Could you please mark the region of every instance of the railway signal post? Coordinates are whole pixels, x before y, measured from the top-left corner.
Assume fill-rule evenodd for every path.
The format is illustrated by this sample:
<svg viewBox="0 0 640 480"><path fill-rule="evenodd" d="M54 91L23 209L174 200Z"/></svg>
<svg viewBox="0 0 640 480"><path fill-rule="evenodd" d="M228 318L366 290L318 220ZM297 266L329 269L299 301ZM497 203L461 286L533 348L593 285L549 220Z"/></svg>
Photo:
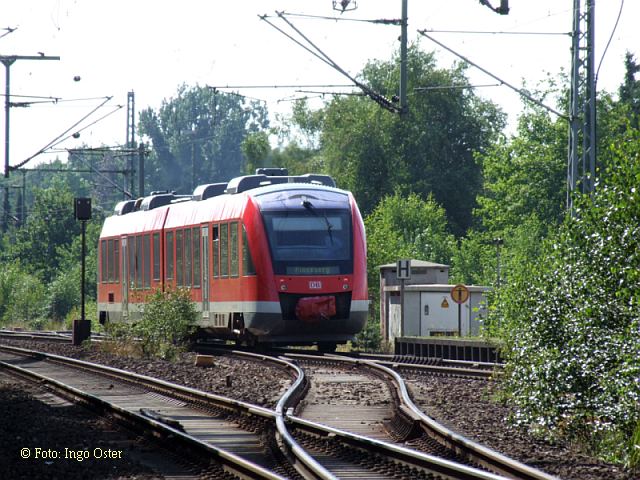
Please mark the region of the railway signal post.
<svg viewBox="0 0 640 480"><path fill-rule="evenodd" d="M81 268L81 316L80 320L74 320L72 337L74 345L78 345L90 337L91 330L90 325L90 321L86 320L85 315L85 268L86 246L86 221L91 219L91 198L74 198L74 214L76 219L81 221L82 233Z"/></svg>

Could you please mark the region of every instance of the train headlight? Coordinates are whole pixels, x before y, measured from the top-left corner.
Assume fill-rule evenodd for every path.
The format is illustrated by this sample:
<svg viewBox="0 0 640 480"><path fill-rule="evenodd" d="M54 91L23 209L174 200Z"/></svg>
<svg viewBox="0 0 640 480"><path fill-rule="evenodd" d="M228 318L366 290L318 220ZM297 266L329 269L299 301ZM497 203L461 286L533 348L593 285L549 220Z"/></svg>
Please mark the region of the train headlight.
<svg viewBox="0 0 640 480"><path fill-rule="evenodd" d="M345 283L342 288L344 289L342 290L348 290L349 286L349 285Z"/></svg>
<svg viewBox="0 0 640 480"><path fill-rule="evenodd" d="M287 285L283 283L280 286L280 290L282 291L286 291L287 289Z"/></svg>

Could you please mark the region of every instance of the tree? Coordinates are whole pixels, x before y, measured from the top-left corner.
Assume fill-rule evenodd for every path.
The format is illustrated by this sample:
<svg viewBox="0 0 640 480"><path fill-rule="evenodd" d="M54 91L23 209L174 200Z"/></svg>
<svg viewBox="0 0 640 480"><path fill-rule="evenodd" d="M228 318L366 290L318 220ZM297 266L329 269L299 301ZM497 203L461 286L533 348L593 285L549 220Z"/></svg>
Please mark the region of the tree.
<svg viewBox="0 0 640 480"><path fill-rule="evenodd" d="M377 308L379 287L379 265L394 262L400 258L412 258L447 264L451 261L455 248L455 239L448 229L448 224L444 209L431 198L423 200L416 194L402 195L396 194L385 197L371 214L364 219L367 233L368 273L368 282L373 305Z"/></svg>
<svg viewBox="0 0 640 480"><path fill-rule="evenodd" d="M501 325L509 364L507 391L517 406L515 422L554 435L581 441L602 455L622 460L632 466L640 464L637 441L640 436L640 386L637 381L640 370L640 343L638 336L640 313L640 174L640 130L629 128L624 135L610 140L609 163L601 175L593 195L575 198L576 215L566 219L558 233L547 241L539 258L521 264L498 301L491 322Z"/></svg>
<svg viewBox="0 0 640 480"><path fill-rule="evenodd" d="M626 51L625 58L625 75L624 80L619 89L619 98L621 103L627 106L630 119L633 127L639 128L640 118L640 79L636 79L636 75L640 72L640 66L636 61L632 53Z"/></svg>
<svg viewBox="0 0 640 480"><path fill-rule="evenodd" d="M178 89L177 97L164 101L157 112L149 108L140 113L139 132L150 139L153 147L145 165L145 183L156 189L167 189L190 194L197 184L225 181L244 172L247 167L240 147L247 135L268 128L267 109L257 101L246 101L241 95L225 93L206 87L188 87L184 85Z"/></svg>
<svg viewBox="0 0 640 480"><path fill-rule="evenodd" d="M80 223L74 218L73 209L73 194L61 181L58 185L44 190L34 189L35 198L25 226L16 232L15 243L9 250L8 254L11 259L20 259L31 272L40 274L44 282L48 283L56 274L60 264L59 249L67 247L72 243L75 238L80 236Z"/></svg>
<svg viewBox="0 0 640 480"><path fill-rule="evenodd" d="M481 186L481 170L474 158L475 153L485 151L504 125L504 117L494 105L476 97L464 73L465 69L461 64L449 70L437 68L433 53L421 52L416 45L409 48L408 63L409 91L413 91L408 113L402 116L388 112L366 97L353 96L335 98L328 103L320 114L314 116L297 114L298 122L303 129L320 129L320 145L325 167L345 188L352 190L365 214L372 211L382 198L399 190L405 194L414 192L424 199L432 194L434 200L445 208L452 230L460 236L471 224L475 198ZM360 75L360 80L389 98L398 91L398 58L386 62L378 61L370 62ZM441 88L456 85L453 89Z"/></svg>
<svg viewBox="0 0 640 480"><path fill-rule="evenodd" d="M561 222L565 213L566 197L567 123L563 120L552 119L549 113L540 108L531 108L518 119L517 134L508 140L503 138L488 149L479 159L483 167L484 187L478 197L479 208L475 212L481 222L482 227L497 236L505 236L505 231L517 226L534 214L540 219L550 225L555 225Z"/></svg>

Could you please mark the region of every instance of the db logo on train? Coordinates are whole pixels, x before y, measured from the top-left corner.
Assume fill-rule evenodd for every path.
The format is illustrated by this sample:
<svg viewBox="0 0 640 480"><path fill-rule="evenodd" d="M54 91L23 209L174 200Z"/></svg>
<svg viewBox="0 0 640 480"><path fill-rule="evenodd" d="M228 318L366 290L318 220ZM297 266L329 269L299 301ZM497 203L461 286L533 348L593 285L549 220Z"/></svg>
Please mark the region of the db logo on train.
<svg viewBox="0 0 640 480"><path fill-rule="evenodd" d="M316 281L309 281L309 288L312 289L321 289L322 287L322 282L318 280L314 280Z"/></svg>

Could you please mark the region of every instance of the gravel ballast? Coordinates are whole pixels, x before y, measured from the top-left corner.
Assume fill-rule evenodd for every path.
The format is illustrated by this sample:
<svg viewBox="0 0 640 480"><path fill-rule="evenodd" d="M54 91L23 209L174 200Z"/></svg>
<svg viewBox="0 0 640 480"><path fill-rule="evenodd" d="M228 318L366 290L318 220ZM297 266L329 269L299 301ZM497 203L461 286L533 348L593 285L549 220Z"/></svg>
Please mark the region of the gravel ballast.
<svg viewBox="0 0 640 480"><path fill-rule="evenodd" d="M523 431L509 426L506 420L511 412L509 408L496 401L498 383L479 380L447 377L421 376L403 373L414 401L425 413L452 430L468 438L564 480L625 480L640 479L640 475L598 460L582 453L572 445L542 441ZM94 348L77 347L67 344L0 340L5 343L32 349L45 351L133 371L202 390L271 408L275 406L280 396L292 382L286 371L265 364L226 356L215 357L214 366L205 368L194 366L195 354L187 353L174 362L114 356ZM226 382L229 375L231 379L231 386Z"/></svg>

